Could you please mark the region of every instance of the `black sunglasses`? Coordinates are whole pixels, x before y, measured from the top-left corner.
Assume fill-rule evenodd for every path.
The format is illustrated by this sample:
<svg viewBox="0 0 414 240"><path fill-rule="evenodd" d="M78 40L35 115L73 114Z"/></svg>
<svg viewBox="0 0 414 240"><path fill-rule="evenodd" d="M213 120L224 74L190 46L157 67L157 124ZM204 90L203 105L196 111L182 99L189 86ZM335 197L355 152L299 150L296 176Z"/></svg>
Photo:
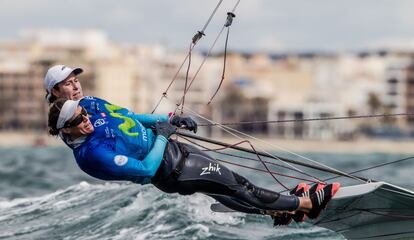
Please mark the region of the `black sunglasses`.
<svg viewBox="0 0 414 240"><path fill-rule="evenodd" d="M68 122L67 121L63 127L64 128L69 128L78 126L79 124L83 122L83 118L85 115L85 118L88 114L85 108L82 107L81 113L75 117L72 121Z"/></svg>

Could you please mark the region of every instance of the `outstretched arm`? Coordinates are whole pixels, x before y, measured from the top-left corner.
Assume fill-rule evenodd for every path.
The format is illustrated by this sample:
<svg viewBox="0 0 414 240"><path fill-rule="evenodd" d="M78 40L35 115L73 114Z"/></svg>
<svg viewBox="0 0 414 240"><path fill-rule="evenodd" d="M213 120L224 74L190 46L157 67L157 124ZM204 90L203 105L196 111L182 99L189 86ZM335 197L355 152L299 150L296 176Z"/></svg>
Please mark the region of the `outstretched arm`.
<svg viewBox="0 0 414 240"><path fill-rule="evenodd" d="M168 122L169 120L169 116L166 114L135 114L134 117L137 120L141 123L147 128L153 127L158 122Z"/></svg>
<svg viewBox="0 0 414 240"><path fill-rule="evenodd" d="M145 184L150 182L150 180L155 174L161 163L166 145L168 141L164 136L158 135L151 150L143 160L140 160L133 157L124 155L103 146L100 146L92 150L88 157L91 162L98 165L98 167L108 172L110 175L119 177L121 179L129 180L136 179L138 183Z"/></svg>

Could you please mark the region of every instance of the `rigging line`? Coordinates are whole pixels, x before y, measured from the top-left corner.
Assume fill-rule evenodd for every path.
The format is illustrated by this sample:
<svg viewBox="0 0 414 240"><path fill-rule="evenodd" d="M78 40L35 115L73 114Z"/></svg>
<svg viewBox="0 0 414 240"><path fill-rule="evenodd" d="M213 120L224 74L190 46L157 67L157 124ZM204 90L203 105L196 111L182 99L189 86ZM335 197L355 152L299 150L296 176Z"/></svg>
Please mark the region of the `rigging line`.
<svg viewBox="0 0 414 240"><path fill-rule="evenodd" d="M253 158L242 156L240 156L233 154L223 152L215 151L218 149L214 149L208 148L194 141L192 141L185 137L181 136L181 138L182 138L193 144L202 148L206 150L203 151L212 151L218 154L233 157L250 161L259 162L259 160ZM309 174L298 171L296 169L285 166L272 162L267 161L263 161L264 163L282 168L284 168L293 171L303 174L308 177L312 178L316 178L315 177ZM316 183L319 182L324 182L318 178L317 181L307 179L307 181ZM243 165L236 165L239 166L243 167L247 167L249 166ZM306 180L304 179L299 179L302 180Z"/></svg>
<svg viewBox="0 0 414 240"><path fill-rule="evenodd" d="M220 0L210 16L204 26L201 31L198 32L201 32L204 36L204 32L207 27L211 21L213 17L217 11L223 0Z"/></svg>
<svg viewBox="0 0 414 240"><path fill-rule="evenodd" d="M304 172L302 172L290 167L275 163L276 162L263 161L267 164L275 166L282 168L284 168L304 175L318 180L316 181L310 181L313 182L323 182L323 180L319 179L314 176L311 175ZM228 156L233 157L250 161L255 161L255 162L259 161L257 159L241 156L236 155L228 153L220 152L215 152L214 150L215 153Z"/></svg>
<svg viewBox="0 0 414 240"><path fill-rule="evenodd" d="M184 94L186 94L188 92L194 81L207 59L210 55L219 38L223 32L225 28L226 27L222 27L221 31L219 33L215 39L213 43L209 49L207 53L204 57L203 60L192 78L189 84L187 89L184 90ZM182 96L181 99L175 104L177 105L176 110L182 104L183 98Z"/></svg>
<svg viewBox="0 0 414 240"><path fill-rule="evenodd" d="M414 159L414 156L412 156L405 158L396 160L389 162L383 163L376 165L361 169L355 171L349 172L349 174L353 174L361 172L366 171L377 168L392 164L394 164L400 162L406 161L412 159ZM333 176L335 177L328 178L323 181L326 181L338 178L340 176Z"/></svg>
<svg viewBox="0 0 414 240"><path fill-rule="evenodd" d="M222 128L222 129L230 134L235 137L239 139L243 140L243 138L229 130L233 130L234 132L234 129L224 126L219 125L218 127ZM190 112L194 112L192 113L200 118L201 118L210 122L214 122L213 121L207 118L206 118L200 114L188 108L187 108ZM300 172L304 172L302 170L292 165L287 162L283 161L280 161L288 166L295 169ZM278 157L268 152L264 151L265 152L271 156L273 157L270 157L277 160L281 160ZM318 178L313 177L316 179Z"/></svg>
<svg viewBox="0 0 414 240"><path fill-rule="evenodd" d="M238 6L240 2L240 0L238 0L234 7L233 8L231 12L235 12L235 11Z"/></svg>
<svg viewBox="0 0 414 240"><path fill-rule="evenodd" d="M369 209L355 209L362 212L367 212L376 215L389 217L401 219L408 220L414 220L414 216L410 215L406 215L394 214L387 213L387 211L383 212L379 211L373 211Z"/></svg>
<svg viewBox="0 0 414 240"><path fill-rule="evenodd" d="M276 145L272 144L269 143L265 141L250 135L237 130L226 126L218 125L221 128L228 132L234 136L240 138L241 140L241 137L231 132L232 131L244 136L255 140L263 143L274 148L277 148L296 156L300 157L304 159L312 162L318 165L335 172L339 172L342 173L337 175L341 175L346 176L348 177L359 181L364 182L367 180L360 177L353 176L346 173L333 168L306 157L288 150ZM190 111L197 116L201 118L210 122L214 122L213 121L192 110L188 108L185 108ZM272 156L274 157L272 158L278 159L279 158L269 152L263 151L266 153ZM289 165L292 167L294 166Z"/></svg>
<svg viewBox="0 0 414 240"><path fill-rule="evenodd" d="M248 169L257 171L266 173L270 173L266 170L265 170L248 166L231 162L226 160L215 158L218 161L232 165L245 168ZM280 173L278 172L270 171L271 174L278 175L287 178L295 179L303 181L313 182L314 183L319 183L316 181L307 179L293 176L285 174ZM291 190L289 189L285 190L287 191Z"/></svg>
<svg viewBox="0 0 414 240"><path fill-rule="evenodd" d="M414 159L414 156L410 156L410 157L399 159L389 162L379 164L357 170L350 172L347 173L351 175L352 175L356 173L362 172L377 168L401 162ZM324 182L335 179L342 177L343 176L332 176L334 177L327 178L322 181L323 182ZM373 180L371 179L370 179L371 181Z"/></svg>
<svg viewBox="0 0 414 240"><path fill-rule="evenodd" d="M232 148L237 146L243 143L248 143L250 146L252 150L252 152L254 152L261 163L262 163L266 170L266 172L270 174L275 181L281 185L284 189L289 190L289 188L288 188L273 175L271 170L270 170L266 164L261 158L259 154L257 152L252 144L247 140L243 140L243 141L233 144L227 146L224 148ZM184 138L185 139L188 141L189 141L188 139Z"/></svg>
<svg viewBox="0 0 414 240"><path fill-rule="evenodd" d="M195 79L203 66L207 59L210 55L219 38L222 34L226 26L224 25L221 29L214 41L212 45L209 49L207 53L199 67L193 77L189 84L188 88L185 91L185 93L187 93L192 85ZM232 12L234 13L240 2L240 0L238 0L234 7L233 6ZM182 101L182 96L181 99L178 101L176 109L180 106Z"/></svg>
<svg viewBox="0 0 414 240"><path fill-rule="evenodd" d="M193 44L194 43L190 44L190 48L189 52L188 63L187 72L186 70L185 84L184 88L182 104L181 111L181 115L183 115L184 108L183 108L184 106L186 93L185 89L187 89L188 80L190 67L191 67L191 47Z"/></svg>
<svg viewBox="0 0 414 240"><path fill-rule="evenodd" d="M389 162L379 164L357 170L350 172L348 172L348 174L353 175L353 174L362 172L377 168L401 162L414 159L414 156L410 156L410 157L399 159ZM334 176L322 180L322 182L325 182L342 177L344 176ZM370 179L372 181L376 181L371 179ZM284 190L283 192L285 192Z"/></svg>
<svg viewBox="0 0 414 240"><path fill-rule="evenodd" d="M216 95L221 87L223 82L225 78L226 63L227 55L228 41L229 37L230 27L235 16L235 14L231 12L228 12L227 15L227 20L225 26L226 28L227 26L227 31L225 43L224 52L224 56L223 69L221 79L219 84L216 90L212 96L207 104L208 106L212 101L213 99Z"/></svg>
<svg viewBox="0 0 414 240"><path fill-rule="evenodd" d="M168 92L170 88L177 78L179 73L187 60L188 59L191 52L195 46L195 44L193 44L180 66L173 77L166 89L162 94L158 102L154 108L151 113L153 114L156 110L160 104L162 100L166 97Z"/></svg>
<svg viewBox="0 0 414 240"><path fill-rule="evenodd" d="M348 116L334 117L316 118L298 119L278 120L274 120L252 121L235 122L225 123L212 123L198 124L198 126L211 126L222 125L226 126L235 125L259 124L278 123L302 122L313 121L336 120L352 119L365 118L391 117L408 116L414 115L414 113L398 113L394 114L380 114L368 115Z"/></svg>
<svg viewBox="0 0 414 240"><path fill-rule="evenodd" d="M322 167L313 165L306 163L301 162L291 159L284 158L280 157L276 157L265 152L260 151L256 151L258 155L262 156L279 160L283 162L287 162L295 164L314 169L318 170L348 177L352 178L356 178L359 180L363 180L360 178L355 177L357 176L350 176L350 175L337 170ZM198 140L214 144L223 146L227 146L233 149L241 151L250 153L254 153L255 152L249 149L237 146L232 146L229 144L210 139L194 135L181 132L176 132L178 135Z"/></svg>
<svg viewBox="0 0 414 240"><path fill-rule="evenodd" d="M162 100L166 97L168 91L176 79L178 75L188 58L194 48L196 44L201 38L201 37L205 35L204 31L205 31L207 27L210 23L213 17L216 13L223 0L220 0L214 9L204 26L201 31L199 31L193 36L192 41L192 47L190 47L190 50L181 64L174 76L166 89L163 93L159 100L154 108L151 113L154 113L160 104Z"/></svg>

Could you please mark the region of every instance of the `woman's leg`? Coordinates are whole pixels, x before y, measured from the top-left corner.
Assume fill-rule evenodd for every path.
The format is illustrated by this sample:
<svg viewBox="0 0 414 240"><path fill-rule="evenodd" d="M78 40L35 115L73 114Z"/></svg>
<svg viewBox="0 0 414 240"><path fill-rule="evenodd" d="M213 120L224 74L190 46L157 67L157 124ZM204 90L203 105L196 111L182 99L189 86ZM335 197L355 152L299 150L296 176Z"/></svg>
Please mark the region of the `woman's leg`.
<svg viewBox="0 0 414 240"><path fill-rule="evenodd" d="M260 209L265 210L295 211L299 206L299 199L295 196L289 196L258 187L253 184L245 178L233 172L223 165L219 163L211 157L198 149L190 145L179 143L182 154L179 156L185 156L183 164L169 164L172 165L182 166L176 171L171 171L175 176L166 178L153 184L165 192L177 192L181 194L191 194L197 192L201 192L210 195L223 195L231 198L222 198L224 205L239 211L241 209L240 205L249 206ZM177 161L177 157L166 154L166 161ZM234 198L238 201L229 201ZM244 209L248 211L248 207Z"/></svg>

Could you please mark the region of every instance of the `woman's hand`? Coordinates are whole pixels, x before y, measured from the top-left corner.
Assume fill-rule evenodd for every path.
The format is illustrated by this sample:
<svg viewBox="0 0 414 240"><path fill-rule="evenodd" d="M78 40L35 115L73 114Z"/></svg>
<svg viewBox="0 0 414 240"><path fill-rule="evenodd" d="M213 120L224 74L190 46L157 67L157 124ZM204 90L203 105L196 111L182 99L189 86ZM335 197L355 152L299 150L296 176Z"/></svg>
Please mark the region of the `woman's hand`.
<svg viewBox="0 0 414 240"><path fill-rule="evenodd" d="M173 116L171 120L170 121L171 124L178 127L188 129L186 130L193 131L195 134L197 131L197 124L194 120L189 117L187 117Z"/></svg>
<svg viewBox="0 0 414 240"><path fill-rule="evenodd" d="M173 134L176 132L176 128L169 123L167 122L157 122L155 126L155 131L157 135L161 135L165 137L167 139Z"/></svg>

